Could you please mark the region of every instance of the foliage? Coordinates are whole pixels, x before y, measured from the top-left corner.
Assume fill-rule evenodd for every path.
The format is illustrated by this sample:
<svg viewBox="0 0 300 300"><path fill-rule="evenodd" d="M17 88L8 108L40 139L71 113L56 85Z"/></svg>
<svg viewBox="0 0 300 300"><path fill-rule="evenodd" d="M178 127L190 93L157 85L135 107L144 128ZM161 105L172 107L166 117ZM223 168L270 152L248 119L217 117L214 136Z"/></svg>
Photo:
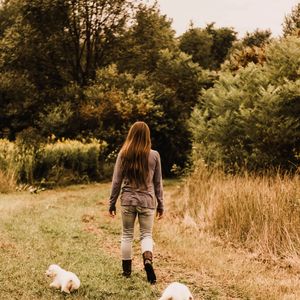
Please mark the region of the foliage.
<svg viewBox="0 0 300 300"><path fill-rule="evenodd" d="M63 87L66 83L72 80L81 85L86 85L90 79L94 78L96 69L104 64L106 52L115 38L116 33L124 27L129 16L130 2L126 0L101 1L95 0L89 2L80 0L73 1L61 0L49 1L33 0L19 1L21 7L17 13L16 20L14 24L6 29L2 42L4 45L1 49L5 50L4 46L9 45L6 62L11 68L17 65L29 72L38 86L43 89Z"/></svg>
<svg viewBox="0 0 300 300"><path fill-rule="evenodd" d="M122 144L128 129L132 123L138 120L143 120L148 123L151 128L162 115L161 106L154 103L155 94L153 88L148 82L148 78L144 75L134 76L128 73L119 73L115 64L106 68L98 70L96 78L93 85L89 86L85 91L85 100L80 107L80 116L83 126L82 130L92 130L98 137L107 141L109 145L115 147Z"/></svg>
<svg viewBox="0 0 300 300"><path fill-rule="evenodd" d="M293 35L299 35L300 29L300 3L299 3L295 5L290 14L286 15L284 20L283 27L283 34L284 36Z"/></svg>
<svg viewBox="0 0 300 300"><path fill-rule="evenodd" d="M37 91L35 87L29 79L27 75L19 72L9 71L0 73L0 128L4 129L5 127L8 131L10 138L14 136L14 133L22 130L27 127L34 124L33 123L32 117L35 111L35 107L38 102L38 98Z"/></svg>
<svg viewBox="0 0 300 300"><path fill-rule="evenodd" d="M62 185L74 183L94 181L104 177L102 171L104 159L101 156L107 144L94 139L87 142L82 142L74 140L59 140L54 143L47 143L41 150L37 158L35 173L35 177L49 184L55 184Z"/></svg>
<svg viewBox="0 0 300 300"><path fill-rule="evenodd" d="M266 54L265 48L270 39L270 32L257 30L248 34L237 44L235 30L228 27L216 28L213 22L204 28L191 28L177 39L172 28L172 21L160 12L157 2L152 5L143 4L138 0L71 0L6 0L1 2L0 11L0 136L15 140L19 134L24 137L32 128L45 138L54 133L58 138L81 139L97 138L108 142L107 154L115 153L121 144L130 125L137 120L144 120L151 126L153 146L161 152L165 175L176 165L176 170L182 169L188 162L192 144L192 135L187 127L187 121L199 99L200 116L205 109L214 116L214 101L209 102L210 95L222 85L217 84L216 89L202 95L205 90L213 86L219 75L221 82L234 86L236 80L244 99L246 110L250 109L248 98L260 99L261 107L275 96L284 99L296 94L298 75L297 49L284 42L273 43L273 50L277 57ZM17 142L21 157L25 155L28 159L24 166L20 166L19 180L34 180L35 147L23 147L23 141ZM247 132L248 137L238 142L243 144L247 139L256 139L253 133L265 134L248 129L243 116L243 123L241 132ZM239 91L232 89L233 95L239 99ZM262 89L257 89L254 82L261 82ZM224 88L224 98L231 102ZM264 79L245 78L253 75ZM210 148L215 149L216 144L212 142ZM232 117L232 122L241 122ZM289 18L296 24L294 16ZM242 150L244 158L249 156ZM251 62L259 65L253 68ZM275 86L274 92L269 85ZM255 118L247 122L256 122ZM278 104L284 100L274 101Z"/></svg>
<svg viewBox="0 0 300 300"><path fill-rule="evenodd" d="M236 41L233 45L228 54L226 61L222 65L221 70L228 70L232 72L236 71L240 68L246 67L250 63L258 64L262 64L266 61L265 48L272 40L271 37L271 31L267 30L260 30L258 29L253 32L249 33L248 31L245 35L240 41Z"/></svg>
<svg viewBox="0 0 300 300"><path fill-rule="evenodd" d="M241 46L243 47L237 47L231 51L231 52L228 58L224 63L221 68L223 71L227 70L231 72L235 72L241 68L243 68L247 66L247 65L251 63L258 64L262 65L265 61L266 60L265 49L264 47L251 46L251 47L247 46L245 47Z"/></svg>
<svg viewBox="0 0 300 300"><path fill-rule="evenodd" d="M19 182L24 182L32 184L34 181L34 173L38 158L39 153L41 150L43 141L41 136L40 136L38 131L34 128L27 128L20 132L17 136L15 143L15 154L14 152L15 169L18 176L17 178Z"/></svg>
<svg viewBox="0 0 300 300"><path fill-rule="evenodd" d="M191 28L180 37L180 49L185 52L189 54L193 57L193 61L197 63L204 68L209 68L211 63L210 59L211 49L213 42L211 36L205 29L197 28Z"/></svg>
<svg viewBox="0 0 300 300"><path fill-rule="evenodd" d="M271 36L272 34L270 30L262 30L256 29L255 31L250 33L248 32L247 31L244 37L243 37L241 43L242 41L243 46L247 47L251 47L255 46L257 47L261 47L263 46L271 41Z"/></svg>
<svg viewBox="0 0 300 300"><path fill-rule="evenodd" d="M17 15L17 12L19 9L20 4L18 0L4 0L0 1L0 38L2 37L6 29L10 27L14 24L15 20L15 16Z"/></svg>
<svg viewBox="0 0 300 300"><path fill-rule="evenodd" d="M39 113L39 117L38 126L45 132L45 136L55 132L57 136L62 137L67 135L69 131L69 126L71 122L74 117L74 112L72 109L72 104L69 102L63 102L57 105L50 105L44 109L44 112Z"/></svg>
<svg viewBox="0 0 300 300"><path fill-rule="evenodd" d="M295 155L300 150L299 121L300 108L299 103L300 80L299 73L300 62L299 58L300 40L293 36L287 39L271 43L266 50L266 62L263 66L251 64L244 68L239 69L235 75L227 71L222 72L214 87L205 92L201 98L201 102L194 110L190 123L198 155L202 156L208 163L223 163L228 170L236 170L242 166L254 170L273 167L292 169L297 166L297 159Z"/></svg>
<svg viewBox="0 0 300 300"><path fill-rule="evenodd" d="M134 74L145 72L149 73L155 71L160 54L159 54L161 50L166 49L173 50L177 48L175 38L174 39L175 33L171 26L171 21L166 16L161 14L155 3L153 6L148 6L140 4L135 14L133 23L125 33L120 37L117 52L116 50L113 54L118 57L113 60L117 62L118 70L127 71Z"/></svg>
<svg viewBox="0 0 300 300"><path fill-rule="evenodd" d="M74 1L68 1L68 7L69 11L67 27L71 44L71 62L73 79L80 84L86 85L90 79L94 79L96 74L96 69L106 64L106 55L108 55L116 38L123 29L131 15L132 5L131 1L125 0L115 0L111 1L103 0L95 0L89 1L78 0Z"/></svg>
<svg viewBox="0 0 300 300"><path fill-rule="evenodd" d="M47 185L62 185L66 184L93 181L101 179L111 174L104 174L104 165L105 161L103 153L108 144L95 140L81 142L74 140L51 140L47 143L38 139L38 133L33 129L28 129L19 134L15 143L9 141L4 139L0 140L0 166L1 178L9 179L23 183L30 183L41 182Z"/></svg>
<svg viewBox="0 0 300 300"><path fill-rule="evenodd" d="M169 172L175 163L180 169L184 168L189 156L191 147L191 136L187 126L187 121L193 108L196 103L202 89L207 88L212 85L213 79L210 72L204 70L197 64L193 62L191 56L179 51L176 52L167 50L160 51L160 58L157 64L157 68L153 76L156 83L157 94L156 101L163 107L164 116L160 123L161 130L157 129L159 138L159 148L164 166L165 171Z"/></svg>
<svg viewBox="0 0 300 300"><path fill-rule="evenodd" d="M0 139L0 170L5 171L6 171L11 167L13 163L14 147L14 143L9 141L5 139Z"/></svg>
<svg viewBox="0 0 300 300"><path fill-rule="evenodd" d="M192 55L193 61L197 63L204 68L213 69L218 69L222 63L225 59L233 43L236 39L236 33L233 29L224 27L216 29L213 23L207 25L204 29L192 27L180 37L180 42L179 46L181 50L191 55Z"/></svg>

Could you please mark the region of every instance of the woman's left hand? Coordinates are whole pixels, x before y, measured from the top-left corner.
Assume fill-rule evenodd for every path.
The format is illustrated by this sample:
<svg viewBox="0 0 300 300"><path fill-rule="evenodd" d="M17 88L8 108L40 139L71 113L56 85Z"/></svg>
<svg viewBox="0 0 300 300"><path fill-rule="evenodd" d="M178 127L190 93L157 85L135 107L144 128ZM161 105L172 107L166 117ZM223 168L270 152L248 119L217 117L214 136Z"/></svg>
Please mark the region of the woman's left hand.
<svg viewBox="0 0 300 300"><path fill-rule="evenodd" d="M157 210L156 215L157 219L159 220L163 218L164 211L162 210Z"/></svg>

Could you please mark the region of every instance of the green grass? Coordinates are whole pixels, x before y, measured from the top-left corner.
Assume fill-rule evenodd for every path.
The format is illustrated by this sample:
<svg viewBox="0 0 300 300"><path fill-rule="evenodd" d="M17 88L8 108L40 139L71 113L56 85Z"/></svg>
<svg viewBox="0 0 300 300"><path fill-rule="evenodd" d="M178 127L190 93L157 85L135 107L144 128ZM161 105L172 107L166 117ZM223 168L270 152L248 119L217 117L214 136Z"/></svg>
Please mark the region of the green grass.
<svg viewBox="0 0 300 300"><path fill-rule="evenodd" d="M299 277L300 261L297 257L289 260L265 261L256 253L249 253L233 244L229 244L198 227L184 217L190 211L179 208L188 200L182 196L180 182L175 180L164 182L166 214L163 219L154 223L154 265L158 280L156 285L152 286L147 283L143 268L137 229L134 244L133 274L130 279L121 277L120 244L121 223L119 205L115 220L109 217L107 211L110 183L71 186L64 188L44 191L36 195L25 192L6 194L0 194L0 300L53 300L58 299L157 300L166 286L173 281L179 281L188 285L196 300L258 299L256 300L300 299L300 281ZM44 274L49 265L55 263L79 276L82 284L78 291L69 296L49 287L50 282Z"/></svg>
<svg viewBox="0 0 300 300"><path fill-rule="evenodd" d="M82 190L78 187L62 193L57 192L57 197L53 196L47 199L46 193L26 200L21 210L13 210L9 209L0 221L0 231L5 233L1 236L0 263L0 299L94 299L116 300L125 299L155 299L158 294L157 290L147 283L142 272L135 271L131 279L121 277L120 260L102 247L103 241L107 242L107 235L94 234L93 230L108 231L113 237L113 246L119 238L120 226L118 221L109 226L111 222L104 212L104 206L96 203L107 199L107 189L101 189ZM58 290L49 288L50 281L43 274L51 263L56 263L68 270L75 272L81 280L82 285L78 291L71 295L64 295ZM18 201L22 194L17 194L8 201ZM90 220L84 220L84 216L95 216Z"/></svg>

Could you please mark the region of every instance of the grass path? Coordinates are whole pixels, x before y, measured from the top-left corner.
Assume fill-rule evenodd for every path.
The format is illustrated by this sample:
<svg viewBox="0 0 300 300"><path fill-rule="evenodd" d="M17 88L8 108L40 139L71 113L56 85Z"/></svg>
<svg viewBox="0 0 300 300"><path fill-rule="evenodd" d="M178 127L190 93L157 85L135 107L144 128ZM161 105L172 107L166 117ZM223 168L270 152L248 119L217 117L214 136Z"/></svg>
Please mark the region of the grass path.
<svg viewBox="0 0 300 300"><path fill-rule="evenodd" d="M0 195L0 300L16 299L21 300L56 299L151 300L157 299L167 284L173 281L180 281L189 285L196 299L300 299L298 271L296 267L288 268L259 261L249 254L226 245L193 227L193 223L182 220L169 212L164 219L155 223L155 266L159 282L154 286L150 286L145 279L137 235L134 245L133 275L129 280L121 276L119 253L120 239L120 215L118 210L116 219L109 218L106 211L110 184L97 184L85 186L74 186L63 189L45 191L37 195L22 192L5 195ZM57 291L49 288L49 281L44 277L44 272L51 263L56 263L78 274L82 282L79 291L71 295L64 295ZM183 201L174 197L177 182L167 182L165 190L166 206L170 208L173 201Z"/></svg>

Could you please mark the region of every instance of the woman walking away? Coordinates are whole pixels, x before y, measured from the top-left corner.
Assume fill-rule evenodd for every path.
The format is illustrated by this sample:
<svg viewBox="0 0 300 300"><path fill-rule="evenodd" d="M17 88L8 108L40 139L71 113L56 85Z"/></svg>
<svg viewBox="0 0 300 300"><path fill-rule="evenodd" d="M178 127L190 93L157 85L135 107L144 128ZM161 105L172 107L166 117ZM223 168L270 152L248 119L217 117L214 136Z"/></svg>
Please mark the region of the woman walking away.
<svg viewBox="0 0 300 300"><path fill-rule="evenodd" d="M163 204L163 197L162 178L160 156L158 152L151 149L150 129L145 122L136 122L131 126L126 139L118 155L114 169L109 207L110 216L114 217L116 213L116 202L122 186L121 197L122 234L121 247L123 275L130 278L132 267L132 243L134 235L134 229L135 219L137 218L140 226L141 246L143 260L148 282L152 284L156 283L156 276L152 265L153 257L153 246L152 231L155 213L159 219L163 216L164 207Z"/></svg>

